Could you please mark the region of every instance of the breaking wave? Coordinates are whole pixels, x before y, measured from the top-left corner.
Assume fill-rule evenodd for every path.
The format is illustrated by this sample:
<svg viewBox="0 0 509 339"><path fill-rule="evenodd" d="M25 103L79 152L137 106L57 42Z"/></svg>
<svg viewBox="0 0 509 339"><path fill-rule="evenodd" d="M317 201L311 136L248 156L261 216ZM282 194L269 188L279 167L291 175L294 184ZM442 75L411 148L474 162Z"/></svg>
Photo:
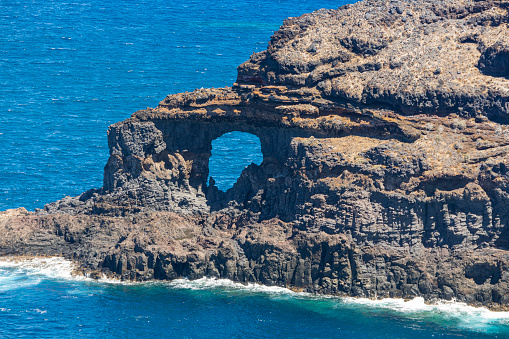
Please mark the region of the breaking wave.
<svg viewBox="0 0 509 339"><path fill-rule="evenodd" d="M344 301L352 304L373 309L383 309L403 316L421 320L425 320L450 327L456 327L481 332L488 332L492 331L494 326L509 328L509 312L495 312L483 307L473 307L461 302L454 301L442 301L432 304L426 304L424 298L418 297L408 301L400 299L386 299L378 300L347 298L343 298Z"/></svg>
<svg viewBox="0 0 509 339"><path fill-rule="evenodd" d="M313 304L319 300L320 308L331 310L352 310L365 312L367 316L379 312L384 312L400 316L444 324L476 331L485 332L494 326L501 326L505 328L509 327L509 312L494 312L485 308L469 306L463 303L452 301L442 301L435 304L427 304L422 297L407 301L400 299L390 299L374 300L362 298L324 296L301 292L295 292L287 288L254 284L242 284L225 279L203 278L195 280L179 279L167 282L160 281L142 282L125 282L109 278L96 280L80 276L76 276L73 272L76 267L71 261L58 257L49 258L6 258L0 259L0 292L13 289L24 288L40 283L44 279L61 279L92 282L97 284L139 286L149 287L154 286L168 288L174 290L208 291L225 293L235 295L256 295L277 300L290 300Z"/></svg>
<svg viewBox="0 0 509 339"><path fill-rule="evenodd" d="M297 299L303 301L320 301L321 308L346 310L350 309L358 311L362 310L368 315L381 311L386 313L428 321L481 332L487 332L495 326L509 326L509 312L495 312L483 307L474 307L457 301L443 301L433 304L426 304L424 298L419 297L408 301L390 298L378 300L374 300L366 298L341 297L317 295L303 292L295 292L286 288L266 286L255 284L243 284L224 279L203 278L193 281L181 279L166 283L174 288L197 290L218 290L230 292L260 293L278 299Z"/></svg>
<svg viewBox="0 0 509 339"><path fill-rule="evenodd" d="M37 285L44 279L50 278L53 279L80 279L77 277L73 277L73 272L75 265L70 261L60 257L48 257L24 258L11 257L0 259L0 292L3 292Z"/></svg>

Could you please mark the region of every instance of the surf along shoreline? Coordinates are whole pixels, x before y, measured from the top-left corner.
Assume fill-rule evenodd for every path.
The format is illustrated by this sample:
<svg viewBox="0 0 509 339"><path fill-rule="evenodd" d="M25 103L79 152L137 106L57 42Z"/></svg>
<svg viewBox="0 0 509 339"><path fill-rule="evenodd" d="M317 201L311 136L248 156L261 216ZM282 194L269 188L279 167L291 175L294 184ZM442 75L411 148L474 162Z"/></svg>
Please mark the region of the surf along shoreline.
<svg viewBox="0 0 509 339"><path fill-rule="evenodd" d="M455 301L437 300L433 302L427 301L420 297L413 299L384 299L312 294L299 290L277 286L266 286L259 284L240 283L225 279L209 278L201 278L194 282L185 278L180 278L173 281L166 281L156 280L139 282L133 281L123 281L115 277L96 274L84 271L78 264L62 257L46 256L2 256L0 260L0 268L15 268L28 270L30 275L41 276L52 279L60 279L95 282L109 284L135 285L157 283L184 289L204 290L218 288L224 288L226 292L230 289L235 291L240 290L255 293L282 293L306 298L334 298L339 301L363 304L371 308L378 307L386 308L399 312L433 311L436 306L440 312L446 312L446 308L450 305L451 311L455 310L461 313L484 312L492 312L484 317L491 318L509 319L509 312L500 310L491 310L482 306L472 306Z"/></svg>
<svg viewBox="0 0 509 339"><path fill-rule="evenodd" d="M509 214L506 207L509 202L509 131L507 127L509 104L507 3L490 1L467 1L464 5L453 1L400 1L396 4L376 1L363 1L334 10L322 10L287 20L272 38L266 51L254 54L238 68L238 81L230 87L169 95L157 107L135 112L128 120L111 125L108 131L110 157L105 167L103 187L57 201L31 213L21 209L0 212L0 253L20 255L62 255L80 264L85 271L115 276L127 281L166 280L217 277L245 283L286 286L311 293L372 298L414 298L456 300L470 304L505 310L509 304ZM207 177L212 140L234 130L254 134L261 140L263 163L247 167L231 190L222 193Z"/></svg>

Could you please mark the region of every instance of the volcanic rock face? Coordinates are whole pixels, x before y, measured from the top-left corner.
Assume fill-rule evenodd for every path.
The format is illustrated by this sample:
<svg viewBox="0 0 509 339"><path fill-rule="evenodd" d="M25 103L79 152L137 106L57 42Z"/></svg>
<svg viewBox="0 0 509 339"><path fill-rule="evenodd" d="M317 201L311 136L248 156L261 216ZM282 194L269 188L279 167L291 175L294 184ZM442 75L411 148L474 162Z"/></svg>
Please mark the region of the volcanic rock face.
<svg viewBox="0 0 509 339"><path fill-rule="evenodd" d="M354 296L451 298L501 309L509 305L509 129L504 123L509 122L508 37L508 1L401 1L364 1L332 11L323 10L288 20L272 38L267 51L255 54L239 68L238 82L231 87L203 90L167 96L157 108L138 111L128 120L112 125L108 132L110 157L104 171L104 187L53 203L31 214L22 209L0 213L0 251L5 254L64 255L79 262L86 271L134 280L214 277L292 287L312 292ZM263 163L246 167L232 189L224 193L207 180L211 141L232 130L253 133L261 139Z"/></svg>
<svg viewBox="0 0 509 339"><path fill-rule="evenodd" d="M255 54L245 63L239 67L239 80L257 81L268 84L305 86L316 88L323 96L335 101L350 102L355 105L380 107L384 106L404 115L423 113L445 115L453 112L467 118L484 115L495 121L507 123L509 110L507 103L509 94L507 85L509 36L507 30L509 1L459 1L453 0L431 1L387 1L369 0L346 6L336 11L321 10L298 18L287 19L279 31L274 34L266 51Z"/></svg>

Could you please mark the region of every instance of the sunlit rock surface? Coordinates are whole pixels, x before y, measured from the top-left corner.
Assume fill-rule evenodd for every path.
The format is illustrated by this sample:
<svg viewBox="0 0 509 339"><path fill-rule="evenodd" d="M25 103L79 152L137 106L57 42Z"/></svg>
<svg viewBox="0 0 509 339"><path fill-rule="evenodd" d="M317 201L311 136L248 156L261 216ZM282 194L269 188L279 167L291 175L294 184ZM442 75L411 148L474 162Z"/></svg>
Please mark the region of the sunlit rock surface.
<svg viewBox="0 0 509 339"><path fill-rule="evenodd" d="M21 208L0 213L0 252L7 255L63 255L80 262L84 271L94 275L106 274L132 280L219 277L245 282L256 282L328 294L379 297L424 297L428 300L453 299L504 310L509 304L509 142L508 1L409 1L364 1L332 11L322 10L287 20L270 42L267 51L255 54L239 68L238 82L229 87L169 95L156 108L137 111L130 119L112 125L107 133L111 155L105 167L103 187L52 203L32 214ZM246 167L234 187L223 193L208 179L212 140L235 130L259 136L264 162Z"/></svg>

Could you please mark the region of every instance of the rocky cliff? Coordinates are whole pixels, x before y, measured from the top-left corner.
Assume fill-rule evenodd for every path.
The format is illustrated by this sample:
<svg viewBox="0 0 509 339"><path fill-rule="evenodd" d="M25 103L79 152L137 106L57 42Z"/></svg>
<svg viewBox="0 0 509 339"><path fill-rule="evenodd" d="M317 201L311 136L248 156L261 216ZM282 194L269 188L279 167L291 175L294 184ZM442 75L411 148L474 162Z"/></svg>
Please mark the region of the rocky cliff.
<svg viewBox="0 0 509 339"><path fill-rule="evenodd" d="M138 111L128 120L112 125L108 132L110 157L105 167L103 187L50 204L32 214L21 208L0 213L0 253L7 255L63 255L80 263L83 270L95 276L104 274L134 280L215 277L289 287L319 293L373 297L424 297L428 300L453 299L504 310L509 304L509 129L509 1L394 1L366 0L334 10L323 10L288 20L272 38L266 51L255 54L238 68L238 81L231 87L170 95L155 108ZM250 132L260 138L264 162L246 167L234 187L223 193L207 180L211 141L230 131Z"/></svg>

